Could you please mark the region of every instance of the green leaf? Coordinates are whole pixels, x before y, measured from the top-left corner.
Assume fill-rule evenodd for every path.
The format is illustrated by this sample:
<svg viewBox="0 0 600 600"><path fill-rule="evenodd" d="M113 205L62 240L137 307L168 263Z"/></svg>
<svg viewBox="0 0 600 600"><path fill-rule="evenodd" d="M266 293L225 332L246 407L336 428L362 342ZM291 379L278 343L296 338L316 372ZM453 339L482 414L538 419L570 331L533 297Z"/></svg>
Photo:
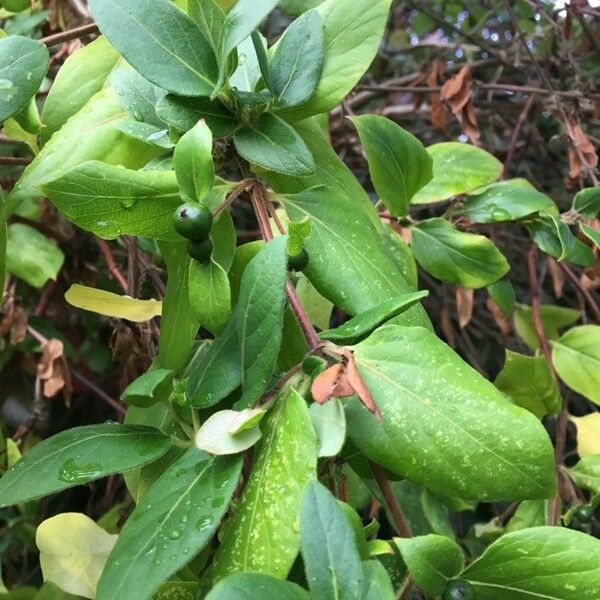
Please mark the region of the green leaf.
<svg viewBox="0 0 600 600"><path fill-rule="evenodd" d="M210 43L216 55L220 52L225 14L218 4L213 0L188 0L187 5L187 11L190 16L196 23L202 32L204 36Z"/></svg>
<svg viewBox="0 0 600 600"><path fill-rule="evenodd" d="M514 313L516 302L516 294L513 286L508 278L502 278L486 287L491 298L500 308L506 316L510 316Z"/></svg>
<svg viewBox="0 0 600 600"><path fill-rule="evenodd" d="M329 401L322 405L315 403L311 404L310 409L310 413L311 421L319 442L318 457L329 457L336 456L341 450L346 437L346 420L343 406L339 398L331 398Z"/></svg>
<svg viewBox="0 0 600 600"><path fill-rule="evenodd" d="M307 11L321 4L325 0L280 0L279 6L288 13L293 16L298 16Z"/></svg>
<svg viewBox="0 0 600 600"><path fill-rule="evenodd" d="M233 262L237 244L237 235L230 211L225 211L214 222L210 235L213 242L213 247L212 260L223 268L224 272L229 272ZM231 190L232 186L215 186L205 198L204 203L211 209L211 196L221 188L218 195L219 204Z"/></svg>
<svg viewBox="0 0 600 600"><path fill-rule="evenodd" d="M521 502L519 506L505 527L505 533L509 533L513 531L546 525L549 521L551 504L551 500L534 500Z"/></svg>
<svg viewBox="0 0 600 600"><path fill-rule="evenodd" d="M443 218L434 218L423 221L412 228L412 249L416 259L422 268L435 277L443 281L456 284L466 288L478 288L487 286L507 274L510 268L505 258L491 241L483 236L459 231Z"/></svg>
<svg viewBox="0 0 600 600"><path fill-rule="evenodd" d="M216 455L227 455L240 453L255 445L261 437L261 431L258 424L266 412L264 409L246 409L241 411L225 410L214 413L204 422L196 435L195 442L198 448Z"/></svg>
<svg viewBox="0 0 600 600"><path fill-rule="evenodd" d="M559 329L573 324L581 318L581 312L576 309L555 305L541 305L540 310L540 315L545 335L548 340L556 340L560 337ZM531 307L521 304L517 304L514 314L514 325L517 333L530 349L537 350L539 346L539 340L535 331Z"/></svg>
<svg viewBox="0 0 600 600"><path fill-rule="evenodd" d="M342 325L334 329L321 332L318 336L322 339L329 340L339 344L353 344L357 343L368 336L377 328L403 312L423 298L429 295L428 290L402 295L397 298L384 302L370 309L359 314Z"/></svg>
<svg viewBox="0 0 600 600"><path fill-rule="evenodd" d="M8 197L6 211L10 213L24 200L41 196L37 188L40 184L57 179L73 168L87 161L98 160L113 165L120 164L132 169L140 168L159 153L159 149L149 144L140 142L125 135L118 127L119 122L128 117L118 102L112 89L106 88L91 98L89 102L62 127L43 148L33 161L25 170ZM72 148L78 148L75 153Z"/></svg>
<svg viewBox="0 0 600 600"><path fill-rule="evenodd" d="M207 329L214 334L220 333L225 327L231 315L231 304L229 279L225 270L218 264L212 260L207 263L201 263L191 260L189 268L189 301L198 321Z"/></svg>
<svg viewBox="0 0 600 600"><path fill-rule="evenodd" d="M65 258L64 254L54 241L48 238L37 230L27 225L19 223L14 223L7 228L6 268L8 272L23 280L33 287L42 288L48 280L56 280Z"/></svg>
<svg viewBox="0 0 600 600"><path fill-rule="evenodd" d="M172 216L174 211L182 202L175 174L171 171L137 171L96 161L90 161L80 165L52 180L42 183L39 188L67 218L80 227L105 239L115 239L123 234L175 241L181 239L173 229Z"/></svg>
<svg viewBox="0 0 600 600"><path fill-rule="evenodd" d="M328 329L333 308L333 303L321 295L310 282L307 277L301 274L296 285L296 291L300 300L312 323L321 330Z"/></svg>
<svg viewBox="0 0 600 600"><path fill-rule="evenodd" d="M377 231L365 217L363 210L346 195L328 187L318 186L297 194L279 196L291 219L300 221L307 216L312 217L311 233L305 244L309 257L309 264L304 272L315 287L322 295L351 315L359 314L386 300L397 298L400 294L413 291L392 262L382 250L381 239ZM428 320L421 306L415 306L405 312L401 318L406 322L427 326Z"/></svg>
<svg viewBox="0 0 600 600"><path fill-rule="evenodd" d="M273 407L263 421L263 436L255 449L252 471L239 503L230 519L224 524L221 533L221 543L215 554L213 561L203 579L207 588L230 573L241 571L256 571L280 578L286 578L299 550L298 517L303 491L307 482L316 477L317 444L305 401L296 391L290 388L278 394Z"/></svg>
<svg viewBox="0 0 600 600"><path fill-rule="evenodd" d="M469 581L475 588L478 600L574 600L593 599L600 596L600 541L584 533L561 527L535 527L507 534L489 546L482 556L468 567L461 575L461 579Z"/></svg>
<svg viewBox="0 0 600 600"><path fill-rule="evenodd" d="M394 216L404 216L408 214L409 204L416 193L432 179L432 160L421 142L411 134L389 119L376 115L365 115L351 118L358 132L367 157L372 181L379 197Z"/></svg>
<svg viewBox="0 0 600 600"><path fill-rule="evenodd" d="M360 596L361 600L395 600L396 596L395 591L390 578L384 566L378 560L368 560L362 562L363 570L362 583L362 587Z"/></svg>
<svg viewBox="0 0 600 600"><path fill-rule="evenodd" d="M43 521L38 527L36 533L36 544L40 552L40 564L44 580L52 582L66 592L87 598L95 598L97 584L107 559L117 540L117 535L110 535L84 514L76 513L63 513Z"/></svg>
<svg viewBox="0 0 600 600"><path fill-rule="evenodd" d="M185 132L193 128L200 119L204 119L212 132L214 138L222 138L232 133L236 126L236 122L231 112L218 100L212 101L204 97L192 98L168 94L159 100L156 107L157 115L168 124L181 132Z"/></svg>
<svg viewBox="0 0 600 600"><path fill-rule="evenodd" d="M94 94L102 90L109 75L120 60L119 54L113 49L104 36L100 37L70 55L59 70L44 104L42 115L44 126L41 131L41 137L43 144L90 100Z"/></svg>
<svg viewBox="0 0 600 600"><path fill-rule="evenodd" d="M275 172L296 176L305 176L313 172L315 168L314 160L308 148L297 132L289 125L271 113L262 113L256 120L238 130L234 135L234 144L240 155L251 163Z"/></svg>
<svg viewBox="0 0 600 600"><path fill-rule="evenodd" d="M229 79L229 86L240 92L254 92L256 87L262 76L261 67L257 50L257 45L266 54L267 41L258 31L254 31L252 36L241 42L237 48L238 61L237 62L237 67ZM257 38L256 44L253 38Z"/></svg>
<svg viewBox="0 0 600 600"><path fill-rule="evenodd" d="M252 600L260 598L260 600L309 600L309 595L305 590L296 584L288 581L282 581L270 576L257 573L237 573L227 577L218 583L206 597L206 600Z"/></svg>
<svg viewBox="0 0 600 600"><path fill-rule="evenodd" d="M153 428L112 424L77 427L61 432L41 442L24 454L23 458L4 474L0 481L0 507L24 502L92 481L114 473L122 472L148 463L160 457L169 448L169 437Z"/></svg>
<svg viewBox="0 0 600 600"><path fill-rule="evenodd" d="M582 457L577 464L568 470L570 476L578 487L590 490L595 493L600 493L600 454Z"/></svg>
<svg viewBox="0 0 600 600"><path fill-rule="evenodd" d="M129 137L151 144L159 148L168 150L172 149L175 145L170 139L168 129L164 128L161 129L149 124L130 119L121 121L116 126Z"/></svg>
<svg viewBox="0 0 600 600"><path fill-rule="evenodd" d="M545 213L558 217L558 209L550 197L538 191L527 181L523 179L513 179L494 183L485 189L481 194L470 196L463 205L458 207L454 214L464 215L476 223L494 223L519 220L535 213Z"/></svg>
<svg viewBox="0 0 600 600"><path fill-rule="evenodd" d="M379 50L387 21L391 0L326 0L316 8L322 18L325 32L325 60L319 84L315 92L308 101L301 105L285 111L286 119L297 121L310 116L328 112L338 104L355 86L368 68Z"/></svg>
<svg viewBox="0 0 600 600"><path fill-rule="evenodd" d="M282 339L283 315L286 301L287 253L287 237L283 236L269 242L247 266L242 277L238 304L236 308L242 371L242 381L243 393L238 403L240 407L250 406L263 394L267 387L277 361Z"/></svg>
<svg viewBox="0 0 600 600"><path fill-rule="evenodd" d="M497 180L502 173L503 165L493 156L480 148L470 145L457 142L445 142L429 146L427 150L433 161L433 180L419 191L411 201L415 204L424 204L446 200L454 196L472 192Z"/></svg>
<svg viewBox="0 0 600 600"><path fill-rule="evenodd" d="M325 37L322 18L317 11L311 10L298 18L289 26L278 43L269 68L270 89L276 95L278 106L283 108L297 106L310 98L318 86L323 67L325 48Z"/></svg>
<svg viewBox="0 0 600 600"><path fill-rule="evenodd" d="M127 387L121 394L121 398L126 404L142 407L147 407L168 398L172 388L174 373L170 369L153 368L148 371L137 378L131 383Z"/></svg>
<svg viewBox="0 0 600 600"><path fill-rule="evenodd" d="M590 325L583 325L571 329L561 336L559 340L552 342L552 360L560 378L572 389L581 394L596 404L600 405L600 326Z"/></svg>
<svg viewBox="0 0 600 600"><path fill-rule="evenodd" d="M596 187L597 188L585 188L577 193L573 201L573 209L583 217L590 219L595 219L600 212L600 189Z"/></svg>
<svg viewBox="0 0 600 600"><path fill-rule="evenodd" d="M406 564L411 577L418 587L428 596L440 596L445 591L448 581L460 573L464 564L464 556L460 547L452 540L444 536L432 534L424 536L419 536L411 538L395 538L395 541Z"/></svg>
<svg viewBox="0 0 600 600"><path fill-rule="evenodd" d="M596 247L600 248L600 231L580 222L580 229L583 234L594 243Z"/></svg>
<svg viewBox="0 0 600 600"><path fill-rule="evenodd" d="M392 227L386 224L382 236L382 241L383 249L387 256L392 260L412 289L416 291L418 287L418 274L416 262L412 251L410 247Z"/></svg>
<svg viewBox="0 0 600 600"><path fill-rule="evenodd" d="M382 413L384 421L378 422L355 397L346 404L349 440L367 457L396 474L423 485L434 492L461 498L475 498L482 501L505 499L531 499L551 497L555 486L551 443L543 426L531 413L510 403L495 387L467 364L444 343L425 329L414 327L385 326L354 348L358 368Z"/></svg>
<svg viewBox="0 0 600 600"><path fill-rule="evenodd" d="M362 581L362 567L352 527L346 515L336 499L319 481L310 481L306 486L302 500L300 515L300 530L301 550L307 578L312 597L324 600L353 600L359 597Z"/></svg>
<svg viewBox="0 0 600 600"><path fill-rule="evenodd" d="M214 457L193 447L168 468L147 492L127 521L121 532L100 579L96 599L101 600L112 600L118 598L150 598L159 585L182 568L201 550L210 542L228 508L232 496L238 484L242 463L241 456Z"/></svg>
<svg viewBox="0 0 600 600"><path fill-rule="evenodd" d="M541 250L560 260L565 260L574 249L575 239L567 224L557 217L544 215L540 215L527 225L530 234L533 240Z"/></svg>
<svg viewBox="0 0 600 600"><path fill-rule="evenodd" d="M173 158L177 180L184 195L194 201L200 202L212 188L215 180L215 174L212 156L212 134L205 121L200 121L178 141Z"/></svg>
<svg viewBox="0 0 600 600"><path fill-rule="evenodd" d="M166 90L183 95L192 96L210 95L215 87L218 74L216 58L211 45L193 20L168 0L90 0L90 8L101 31L125 59L144 77Z"/></svg>
<svg viewBox="0 0 600 600"><path fill-rule="evenodd" d="M527 356L506 350L506 359L502 370L494 382L495 386L509 397L516 404L528 410L540 419L549 414L557 414L560 410L562 403L560 392L553 379L546 360L543 356Z"/></svg>
<svg viewBox="0 0 600 600"><path fill-rule="evenodd" d="M5 121L26 106L39 89L48 68L49 58L48 50L42 42L17 35L0 38L0 123Z"/></svg>

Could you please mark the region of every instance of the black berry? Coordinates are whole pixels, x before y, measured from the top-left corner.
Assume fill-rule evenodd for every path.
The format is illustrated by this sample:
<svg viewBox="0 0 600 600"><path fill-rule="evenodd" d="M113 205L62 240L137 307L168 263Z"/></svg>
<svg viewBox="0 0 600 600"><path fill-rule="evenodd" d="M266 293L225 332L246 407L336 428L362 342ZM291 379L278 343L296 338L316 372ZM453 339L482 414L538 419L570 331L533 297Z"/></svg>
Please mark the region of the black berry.
<svg viewBox="0 0 600 600"><path fill-rule="evenodd" d="M577 520L578 521L583 524L589 524L591 521L594 514L594 508L588 504L584 504L586 505L581 505L576 508L574 515Z"/></svg>

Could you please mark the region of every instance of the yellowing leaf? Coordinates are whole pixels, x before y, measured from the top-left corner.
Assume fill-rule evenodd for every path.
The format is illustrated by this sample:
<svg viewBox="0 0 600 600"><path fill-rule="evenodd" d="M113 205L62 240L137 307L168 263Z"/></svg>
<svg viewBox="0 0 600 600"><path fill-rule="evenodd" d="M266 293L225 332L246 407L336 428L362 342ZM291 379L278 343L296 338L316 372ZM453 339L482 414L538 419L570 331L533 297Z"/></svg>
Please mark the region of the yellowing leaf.
<svg viewBox="0 0 600 600"><path fill-rule="evenodd" d="M36 531L36 543L40 551L40 563L44 581L51 581L67 593L94 599L97 584L108 556L116 542L118 536L109 534L83 513L63 513L42 522Z"/></svg>
<svg viewBox="0 0 600 600"><path fill-rule="evenodd" d="M149 320L156 316L160 316L162 312L162 302L157 300L140 300L85 286L75 284L65 293L65 298L72 306L110 317L126 319L130 321L140 322Z"/></svg>
<svg viewBox="0 0 600 600"><path fill-rule="evenodd" d="M580 418L576 417L570 417L571 421L574 422L577 428L577 451L581 458L597 454L600 454L600 413L592 413Z"/></svg>

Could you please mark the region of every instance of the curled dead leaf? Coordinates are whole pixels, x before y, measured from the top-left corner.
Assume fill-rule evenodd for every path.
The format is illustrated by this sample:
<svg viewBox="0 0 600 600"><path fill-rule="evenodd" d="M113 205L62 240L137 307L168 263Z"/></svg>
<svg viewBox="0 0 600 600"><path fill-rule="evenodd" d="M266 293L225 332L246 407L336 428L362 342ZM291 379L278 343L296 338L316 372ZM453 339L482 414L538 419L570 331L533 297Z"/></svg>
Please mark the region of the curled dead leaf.
<svg viewBox="0 0 600 600"><path fill-rule="evenodd" d="M470 67L464 65L455 76L445 82L441 90L441 100L446 103L459 122L464 132L474 144L479 144L480 134L477 123L474 106L472 102L471 71Z"/></svg>
<svg viewBox="0 0 600 600"><path fill-rule="evenodd" d="M382 421L382 415L370 391L364 381L356 365L353 352L346 348L343 355L345 364L344 366L348 382L352 387L362 402L370 412L372 412L378 420Z"/></svg>
<svg viewBox="0 0 600 600"><path fill-rule="evenodd" d="M447 127L447 113L442 101L440 93L432 93L430 97L431 112L430 113L430 121L434 126L443 131L446 131ZM444 68L443 62L439 59L435 59L432 64L427 76L427 85L431 87L437 87L441 81L443 76Z"/></svg>
<svg viewBox="0 0 600 600"><path fill-rule="evenodd" d="M564 124L566 133L571 142L571 147L569 150L569 175L567 181L567 185L572 185L583 174L597 167L598 163L598 157L595 149L591 141L583 130L577 117L573 115L567 117Z"/></svg>
<svg viewBox="0 0 600 600"><path fill-rule="evenodd" d="M43 384L43 390L44 396L51 398L55 396L63 389L68 402L71 392L71 388L70 375L64 354L64 346L63 342L57 339L49 339L42 343L42 355L38 363L37 370L37 377Z"/></svg>
<svg viewBox="0 0 600 600"><path fill-rule="evenodd" d="M473 314L474 296L474 290L465 288L457 287L455 293L459 325L461 329L465 328L471 320Z"/></svg>
<svg viewBox="0 0 600 600"><path fill-rule="evenodd" d="M333 397L345 397L354 395L354 389L348 382L342 362L328 368L313 381L311 388L311 393L315 401L320 404L324 404Z"/></svg>

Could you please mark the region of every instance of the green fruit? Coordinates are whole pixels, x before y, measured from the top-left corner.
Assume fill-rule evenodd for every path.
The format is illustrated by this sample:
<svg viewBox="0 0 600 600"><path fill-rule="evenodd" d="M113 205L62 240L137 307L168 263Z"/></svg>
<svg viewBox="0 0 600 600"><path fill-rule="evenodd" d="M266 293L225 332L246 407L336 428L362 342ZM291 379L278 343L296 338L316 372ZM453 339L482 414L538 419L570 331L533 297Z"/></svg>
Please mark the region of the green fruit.
<svg viewBox="0 0 600 600"><path fill-rule="evenodd" d="M213 222L213 217L211 211L205 206L197 204L187 203L177 208L173 216L173 222L175 231L183 237L189 240L196 241L205 240L209 235Z"/></svg>
<svg viewBox="0 0 600 600"><path fill-rule="evenodd" d="M291 271L303 271L307 267L309 260L309 256L306 250L302 249L299 254L293 255L288 255L288 269Z"/></svg>
<svg viewBox="0 0 600 600"><path fill-rule="evenodd" d="M4 7L7 11L15 13L21 12L27 9L31 8L31 0L0 0L0 6Z"/></svg>
<svg viewBox="0 0 600 600"><path fill-rule="evenodd" d="M469 582L462 580L451 580L448 584L443 596L443 600L476 600L476 594L474 588Z"/></svg>
<svg viewBox="0 0 600 600"><path fill-rule="evenodd" d="M188 243L188 252L190 257L202 263L206 263L210 260L213 248L213 242L208 238L200 241L194 239Z"/></svg>
<svg viewBox="0 0 600 600"><path fill-rule="evenodd" d="M576 508L574 515L577 520L578 521L583 524L589 524L594 516L594 509L591 505L587 504L585 505L581 505Z"/></svg>

